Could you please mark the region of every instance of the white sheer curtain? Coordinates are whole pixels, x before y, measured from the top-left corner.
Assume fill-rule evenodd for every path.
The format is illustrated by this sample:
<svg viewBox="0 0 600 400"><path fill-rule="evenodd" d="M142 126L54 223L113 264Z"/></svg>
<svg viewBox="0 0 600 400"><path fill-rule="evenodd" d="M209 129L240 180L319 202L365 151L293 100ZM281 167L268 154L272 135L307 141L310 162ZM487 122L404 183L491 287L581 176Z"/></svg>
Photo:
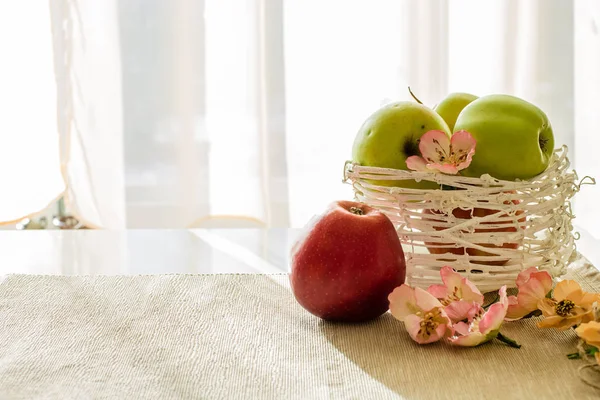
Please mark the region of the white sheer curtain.
<svg viewBox="0 0 600 400"><path fill-rule="evenodd" d="M594 0L574 1L575 19L574 57L576 61L574 71L575 93L573 106L575 121L573 156L579 176L588 175L594 176L599 182L594 186L586 186L576 197L575 206L576 218L575 223L586 229L597 238L600 238L600 208L598 199L600 198L600 159L597 152L600 147L600 136L597 131L600 126L600 114L599 110L600 100L600 2Z"/></svg>
<svg viewBox="0 0 600 400"><path fill-rule="evenodd" d="M102 2L82 1L53 2L53 14L56 20L55 39L68 56L63 69L67 115L63 129L69 185L68 202L75 213L90 225L111 228L207 226L216 218L219 225L238 224L287 226L289 221L285 155L285 123L281 3L275 8L256 1L184 0L169 2L158 0L107 1Z"/></svg>
<svg viewBox="0 0 600 400"><path fill-rule="evenodd" d="M56 103L56 86L53 69L53 56L52 39L50 35L50 11L46 3L33 6L28 2L6 2L0 2L0 188L0 222L13 223L27 215L45 208L58 197L65 187L61 174L58 140Z"/></svg>
<svg viewBox="0 0 600 400"><path fill-rule="evenodd" d="M111 228L213 226L300 226L333 199L352 197L350 187L341 183L343 163L348 159L356 129L373 110L389 100L408 99L408 85L431 107L450 91L465 91L480 95L503 91L534 102L547 112L555 128L557 145L567 144L578 173L600 176L594 150L599 140L593 130L600 122L596 109L600 88L599 2L592 0L427 0L176 0L168 2L160 0L51 0L63 165L68 186L67 199L72 210L92 226ZM577 224L600 237L600 211L593 200L600 188L589 186L576 199ZM35 110L54 107L52 101L40 101ZM49 188L43 192L51 199L60 189ZM15 217L23 213L11 208Z"/></svg>

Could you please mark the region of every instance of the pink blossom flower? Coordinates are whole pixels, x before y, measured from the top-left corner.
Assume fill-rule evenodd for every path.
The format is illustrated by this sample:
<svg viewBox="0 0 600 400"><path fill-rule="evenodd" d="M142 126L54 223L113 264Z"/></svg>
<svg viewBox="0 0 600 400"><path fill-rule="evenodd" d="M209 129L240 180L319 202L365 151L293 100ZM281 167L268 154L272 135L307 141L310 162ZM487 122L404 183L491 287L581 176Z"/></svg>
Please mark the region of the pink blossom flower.
<svg viewBox="0 0 600 400"><path fill-rule="evenodd" d="M463 277L450 266L445 266L440 270L440 274L443 284L441 285L432 285L426 290L431 294L438 299L445 308L444 310L453 323L466 319L473 308L478 309L483 303L484 297L474 284L464 277Z"/></svg>
<svg viewBox="0 0 600 400"><path fill-rule="evenodd" d="M471 311L468 319L469 323L461 322L454 324L454 330L458 335L447 338L451 343L455 345L470 347L476 346L494 339L498 336L500 327L504 320L508 306L508 302L506 292L506 286L503 286L499 291L500 298L499 302L492 304L486 312L481 306Z"/></svg>
<svg viewBox="0 0 600 400"><path fill-rule="evenodd" d="M433 130L425 133L420 140L419 147L422 157L416 156L411 156L407 158L406 163L409 169L417 171L423 171L427 172L436 170L440 172L453 175L470 165L473 156L475 152L476 142L469 132L462 130L455 133L450 138L445 132L438 130Z"/></svg>
<svg viewBox="0 0 600 400"><path fill-rule="evenodd" d="M538 302L546 297L552 288L552 278L548 272L544 271L540 271L535 267L531 267L519 273L516 282L518 292L517 296L512 296L508 297L508 309L506 317L507 321L516 320L522 318L528 314L538 309Z"/></svg>
<svg viewBox="0 0 600 400"><path fill-rule="evenodd" d="M445 312L442 304L433 296L423 289L417 288L413 288L405 284L395 289L388 297L390 304L390 310L393 316L397 319L404 322L408 333L413 340L420 344L425 344L435 342L452 334L451 322Z"/></svg>

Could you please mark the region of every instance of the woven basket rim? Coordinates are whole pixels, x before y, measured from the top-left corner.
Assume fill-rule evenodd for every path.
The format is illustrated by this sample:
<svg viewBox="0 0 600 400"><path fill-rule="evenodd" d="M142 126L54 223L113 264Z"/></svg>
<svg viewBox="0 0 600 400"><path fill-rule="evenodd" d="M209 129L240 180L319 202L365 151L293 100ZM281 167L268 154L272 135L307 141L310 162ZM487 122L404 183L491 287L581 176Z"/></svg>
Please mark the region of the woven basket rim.
<svg viewBox="0 0 600 400"><path fill-rule="evenodd" d="M367 183L366 180L381 181L389 180L394 181L403 180L426 181L448 186L467 187L472 190L483 189L507 190L526 189L533 184L538 185L553 179L557 174L564 175L572 175L575 182L578 178L575 170L569 170L570 162L567 155L568 147L564 145L559 148L555 149L548 166L545 171L529 179L505 180L495 178L488 174L484 174L480 177L469 177L458 175L451 175L435 172L423 172L382 167L364 166L348 159L344 165L343 183L347 183L353 177L360 179L369 187L387 191L420 193L441 190L440 188L408 188L397 186L389 186ZM587 176L583 179L589 178L595 184L594 179Z"/></svg>

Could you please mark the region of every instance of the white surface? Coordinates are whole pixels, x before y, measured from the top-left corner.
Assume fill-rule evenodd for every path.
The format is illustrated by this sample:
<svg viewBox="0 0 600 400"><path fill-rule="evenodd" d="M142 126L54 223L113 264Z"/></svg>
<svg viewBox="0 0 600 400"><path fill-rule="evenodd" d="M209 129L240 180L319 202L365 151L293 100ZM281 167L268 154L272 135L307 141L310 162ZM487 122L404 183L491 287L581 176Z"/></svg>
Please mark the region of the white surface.
<svg viewBox="0 0 600 400"><path fill-rule="evenodd" d="M11 274L116 275L193 273L278 273L289 271L289 251L293 243L300 236L300 229L212 229L208 230L129 230L117 231L95 230L69 231L0 231L0 275ZM600 241L581 229L575 229L582 235L577 244L578 250L596 266L600 265Z"/></svg>
<svg viewBox="0 0 600 400"><path fill-rule="evenodd" d="M298 234L297 230L281 229L260 230L256 229L215 230L128 230L118 231L96 230L66 231L0 231L0 275L13 273L36 274L92 275L199 273L278 273L287 271L289 248Z"/></svg>

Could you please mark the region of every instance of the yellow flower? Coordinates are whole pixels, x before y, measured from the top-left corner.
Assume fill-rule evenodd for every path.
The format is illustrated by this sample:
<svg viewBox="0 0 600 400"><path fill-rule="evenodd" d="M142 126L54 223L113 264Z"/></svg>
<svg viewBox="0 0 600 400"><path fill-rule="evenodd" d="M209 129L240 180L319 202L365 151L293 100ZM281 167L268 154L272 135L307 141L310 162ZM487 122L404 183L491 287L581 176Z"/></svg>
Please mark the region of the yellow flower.
<svg viewBox="0 0 600 400"><path fill-rule="evenodd" d="M542 312L544 319L538 323L538 327L543 328L555 328L561 330L565 330L570 328L593 320L592 306L594 302L600 301L600 296L597 294L584 292L578 283L572 280L565 280L558 283L555 288L553 294L553 298L546 298L539 300L538 307Z"/></svg>
<svg viewBox="0 0 600 400"><path fill-rule="evenodd" d="M589 345L600 349L600 322L596 321L592 321L590 322L581 324L576 330L577 335L582 339ZM600 350L593 355L595 355L596 362L600 365Z"/></svg>
<svg viewBox="0 0 600 400"><path fill-rule="evenodd" d="M600 349L600 322L594 321L589 322L581 324L576 330L577 335L585 341L589 345L594 346Z"/></svg>

